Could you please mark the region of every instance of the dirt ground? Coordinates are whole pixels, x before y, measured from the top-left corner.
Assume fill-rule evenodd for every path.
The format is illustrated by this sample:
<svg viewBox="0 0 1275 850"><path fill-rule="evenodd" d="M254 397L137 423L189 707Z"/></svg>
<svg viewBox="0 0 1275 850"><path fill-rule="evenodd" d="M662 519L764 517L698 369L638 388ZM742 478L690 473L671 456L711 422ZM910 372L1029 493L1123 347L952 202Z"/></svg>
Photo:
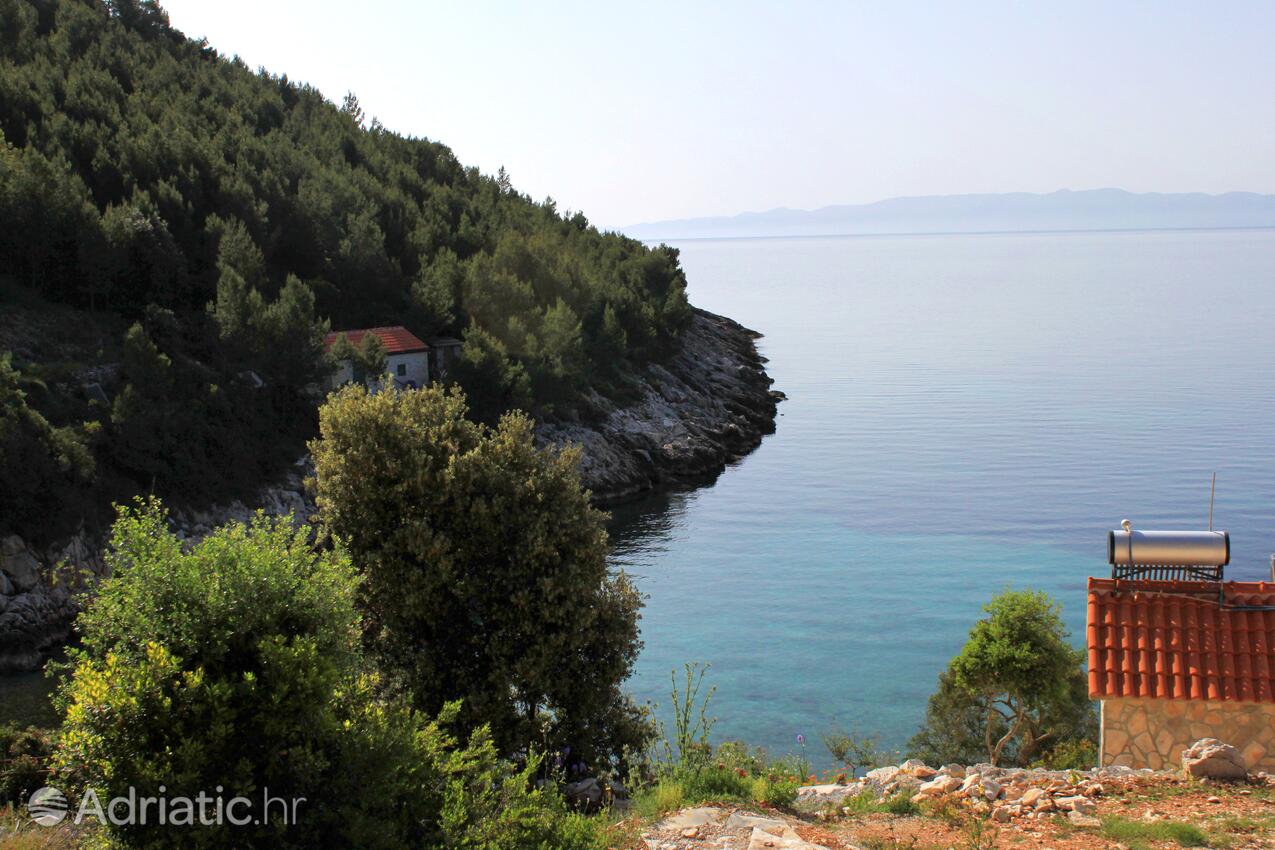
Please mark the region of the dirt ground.
<svg viewBox="0 0 1275 850"><path fill-rule="evenodd" d="M1076 827L1060 814L1001 823L983 820L980 827L971 827L970 819L939 809L938 814L903 816L872 814L828 824L829 830L847 847L856 846L869 850L990 850L1093 850L1203 846L1219 848L1275 848L1275 794L1265 786L1209 785L1181 780L1158 780L1151 784L1134 780L1122 784L1108 783L1108 793L1096 801L1101 827ZM1179 824L1194 826L1199 835L1181 828Z"/></svg>
<svg viewBox="0 0 1275 850"><path fill-rule="evenodd" d="M788 823L804 842L836 850L1175 850L1182 847L1208 847L1222 850L1275 849L1275 790L1262 785L1217 785L1158 777L1152 781L1136 778L1106 784L1106 793L1095 801L1101 826L1076 826L1060 813L1019 818L1003 824L972 813L952 800L922 804L920 813L900 815L879 812L845 815L828 806L821 812L799 813L751 810ZM632 850L692 850L696 848L749 848L747 834L709 826L692 835L681 829L662 831L654 827L640 831ZM728 812L741 809L736 805L723 807Z"/></svg>

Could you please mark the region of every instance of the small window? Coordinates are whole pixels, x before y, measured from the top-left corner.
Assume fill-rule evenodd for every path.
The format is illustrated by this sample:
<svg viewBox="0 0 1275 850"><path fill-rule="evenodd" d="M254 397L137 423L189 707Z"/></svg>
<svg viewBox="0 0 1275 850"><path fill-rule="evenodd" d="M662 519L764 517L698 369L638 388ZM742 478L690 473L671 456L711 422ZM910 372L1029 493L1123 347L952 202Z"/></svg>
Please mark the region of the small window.
<svg viewBox="0 0 1275 850"><path fill-rule="evenodd" d="M401 363L397 365L397 375L401 377L406 376L407 372L406 364Z"/></svg>

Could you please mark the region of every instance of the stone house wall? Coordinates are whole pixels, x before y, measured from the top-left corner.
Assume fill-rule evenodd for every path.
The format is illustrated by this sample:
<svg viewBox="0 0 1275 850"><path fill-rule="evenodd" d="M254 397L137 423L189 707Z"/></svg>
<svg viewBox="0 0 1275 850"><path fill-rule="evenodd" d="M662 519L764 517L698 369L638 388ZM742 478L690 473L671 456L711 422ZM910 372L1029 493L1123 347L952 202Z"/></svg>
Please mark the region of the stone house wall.
<svg viewBox="0 0 1275 850"><path fill-rule="evenodd" d="M1201 738L1212 737L1235 746L1243 756L1249 770L1275 772L1275 703L1137 698L1112 698L1101 701L1101 766L1121 765L1136 768L1166 769L1180 767L1182 751Z"/></svg>
<svg viewBox="0 0 1275 850"><path fill-rule="evenodd" d="M430 384L429 352L421 351L386 355L386 369L401 386L410 381L419 387ZM335 368L328 381L328 389L336 390L355 379L353 365L350 360L342 360ZM369 378L373 384L381 377Z"/></svg>
<svg viewBox="0 0 1275 850"><path fill-rule="evenodd" d="M430 384L429 361L429 355L427 351L387 355L387 369L397 382L401 385L409 381L419 388Z"/></svg>

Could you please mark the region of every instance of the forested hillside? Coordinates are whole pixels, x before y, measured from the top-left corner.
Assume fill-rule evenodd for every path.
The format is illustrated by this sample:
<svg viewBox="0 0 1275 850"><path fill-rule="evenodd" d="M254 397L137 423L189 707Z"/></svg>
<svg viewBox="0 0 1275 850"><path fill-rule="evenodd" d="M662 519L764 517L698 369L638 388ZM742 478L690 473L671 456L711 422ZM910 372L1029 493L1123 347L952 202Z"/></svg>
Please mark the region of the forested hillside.
<svg viewBox="0 0 1275 850"><path fill-rule="evenodd" d="M503 172L495 178L462 166L444 144L398 134L366 118L352 94L339 107L312 88L246 65L172 29L160 5L148 0L0 0L0 360L0 529L51 535L125 494L146 489L181 501L209 498L253 485L280 463L290 462L313 429L317 399L304 389L325 371L321 339L326 330L401 323L421 337L448 333L466 341L457 374L481 418L514 406L560 417L588 416L585 389L619 394L632 370L669 352L691 316L676 252L596 230L581 213L561 214L550 199L537 203L514 190Z"/></svg>

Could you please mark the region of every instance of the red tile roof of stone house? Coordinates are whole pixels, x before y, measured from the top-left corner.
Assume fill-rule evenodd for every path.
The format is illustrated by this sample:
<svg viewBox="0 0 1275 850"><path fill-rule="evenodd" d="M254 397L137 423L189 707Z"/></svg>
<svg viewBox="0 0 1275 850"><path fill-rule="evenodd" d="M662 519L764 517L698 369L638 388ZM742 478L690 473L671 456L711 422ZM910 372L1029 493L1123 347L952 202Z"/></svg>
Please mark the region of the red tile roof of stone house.
<svg viewBox="0 0 1275 850"><path fill-rule="evenodd" d="M1219 605L1218 584L1188 581L1124 581L1090 578L1088 587L1087 634L1090 696L1094 698L1138 697L1259 702L1275 702L1275 610L1240 610L1245 606L1275 606L1275 584L1264 582L1225 582L1225 605Z"/></svg>
<svg viewBox="0 0 1275 850"><path fill-rule="evenodd" d="M334 332L327 334L324 341L325 349L330 349L340 335L344 334L353 346L358 347L366 333L374 333L380 338L388 354L402 354L429 350L429 346L402 326L391 326L366 329L360 329Z"/></svg>

